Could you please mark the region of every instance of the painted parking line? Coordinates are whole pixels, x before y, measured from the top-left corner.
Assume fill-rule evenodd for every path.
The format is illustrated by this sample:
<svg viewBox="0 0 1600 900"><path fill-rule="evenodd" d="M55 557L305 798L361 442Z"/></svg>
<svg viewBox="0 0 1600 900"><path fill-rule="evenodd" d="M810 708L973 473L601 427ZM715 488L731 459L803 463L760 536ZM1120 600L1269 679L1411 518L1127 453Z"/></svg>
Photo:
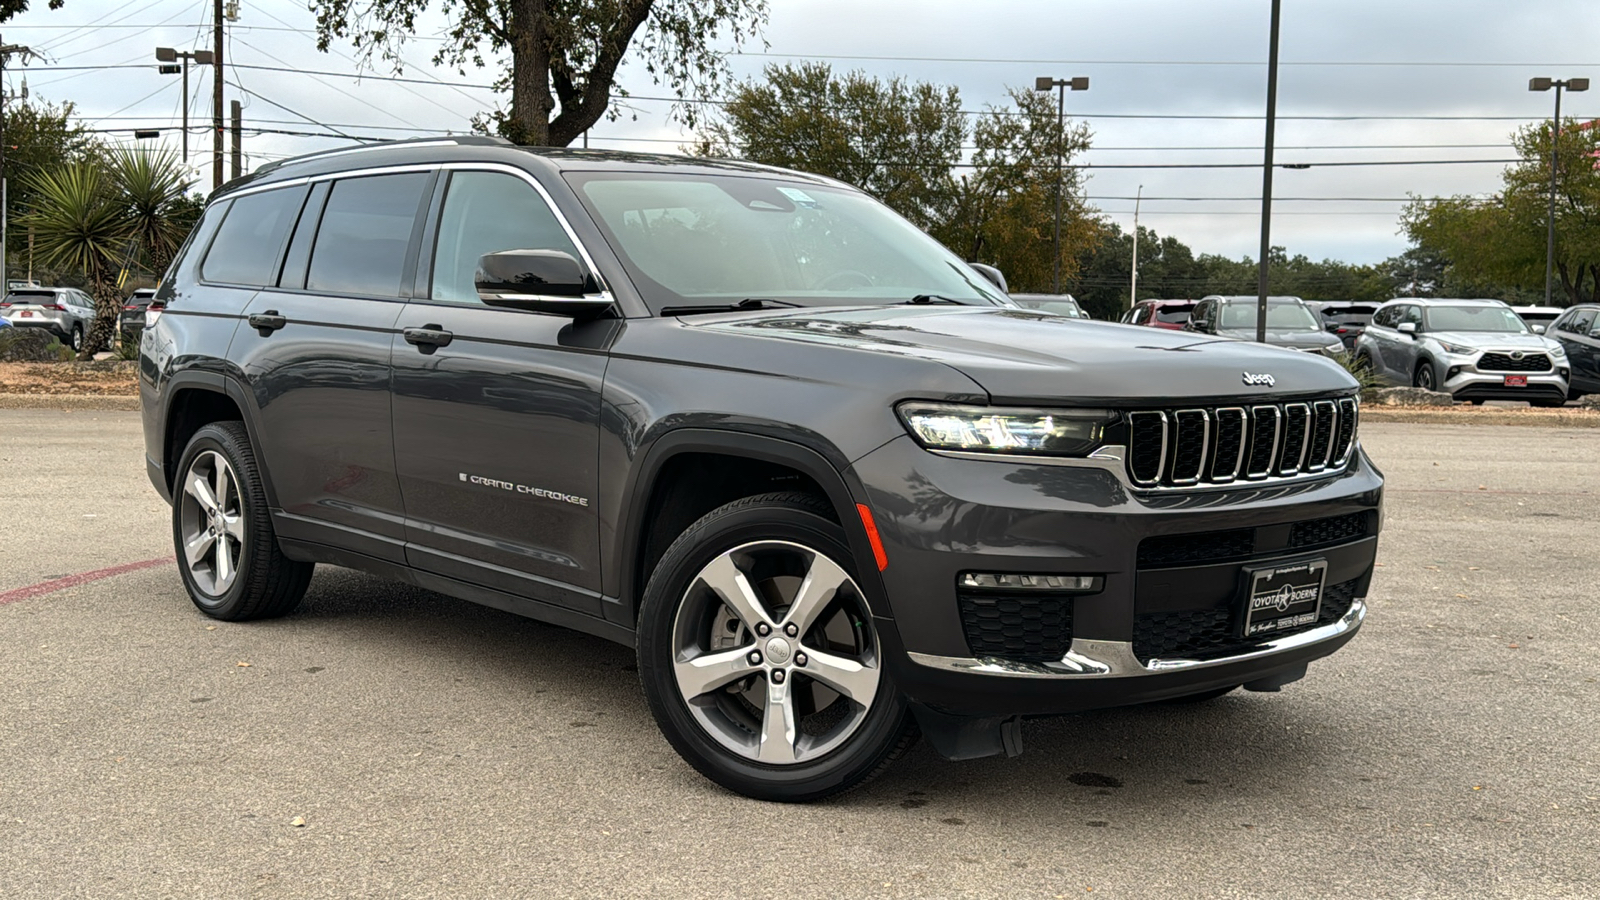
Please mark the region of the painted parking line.
<svg viewBox="0 0 1600 900"><path fill-rule="evenodd" d="M164 557L135 562L67 576L0 593L0 606L19 601L33 598L95 581L161 565L173 563L173 556Z"/></svg>

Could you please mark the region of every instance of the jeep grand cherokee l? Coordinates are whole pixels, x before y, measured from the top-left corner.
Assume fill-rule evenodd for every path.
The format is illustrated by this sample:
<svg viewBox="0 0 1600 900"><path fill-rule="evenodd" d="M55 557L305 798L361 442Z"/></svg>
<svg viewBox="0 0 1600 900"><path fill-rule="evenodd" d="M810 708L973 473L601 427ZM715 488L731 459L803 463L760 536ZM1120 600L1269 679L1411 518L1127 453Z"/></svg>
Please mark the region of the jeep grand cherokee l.
<svg viewBox="0 0 1600 900"><path fill-rule="evenodd" d="M1356 382L1316 355L1017 309L972 268L864 193L830 180L741 162L522 148L482 137L337 151L269 165L217 192L163 283L141 345L140 378L150 479L173 504L172 531L185 587L203 613L229 621L283 615L297 606L316 562L348 566L633 645L650 710L675 750L711 780L754 797L797 801L839 792L872 777L920 734L951 759L1020 751L1020 718L1250 689L1274 691L1350 640L1362 623L1380 519L1381 478L1358 444Z"/></svg>

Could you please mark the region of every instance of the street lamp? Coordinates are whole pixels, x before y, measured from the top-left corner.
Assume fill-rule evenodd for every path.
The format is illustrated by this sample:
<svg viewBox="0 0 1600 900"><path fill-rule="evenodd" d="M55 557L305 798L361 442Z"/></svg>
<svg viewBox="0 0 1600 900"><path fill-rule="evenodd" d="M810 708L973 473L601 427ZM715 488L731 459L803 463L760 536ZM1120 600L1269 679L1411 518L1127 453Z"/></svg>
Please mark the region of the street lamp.
<svg viewBox="0 0 1600 900"><path fill-rule="evenodd" d="M1545 77L1536 77L1529 80L1529 91L1541 92L1555 88L1555 109L1553 123L1551 155L1551 175L1547 224L1547 247L1545 305L1549 306L1552 302L1553 265L1555 233L1554 226L1555 199L1557 188L1558 150L1561 121L1560 116L1561 92L1563 88L1575 92L1587 91L1589 87L1589 78L1577 78L1558 80Z"/></svg>
<svg viewBox="0 0 1600 900"><path fill-rule="evenodd" d="M213 64L215 56L212 51L179 52L173 48L157 48L155 54L158 62L169 64L182 60L181 72L183 79L182 104L182 145L183 161L187 163L188 147L188 138L187 115L189 104L188 66L191 60L198 65ZM178 74L181 67L174 65L161 65L158 70L163 74Z"/></svg>
<svg viewBox="0 0 1600 900"><path fill-rule="evenodd" d="M1036 92L1048 92L1053 89L1058 90L1058 126L1056 138L1056 173L1054 230L1053 293L1061 294L1060 275L1061 244L1060 239L1062 196L1062 175L1064 144L1064 96L1067 89L1077 91L1089 89L1089 78L1080 76L1065 80L1044 76L1036 78Z"/></svg>

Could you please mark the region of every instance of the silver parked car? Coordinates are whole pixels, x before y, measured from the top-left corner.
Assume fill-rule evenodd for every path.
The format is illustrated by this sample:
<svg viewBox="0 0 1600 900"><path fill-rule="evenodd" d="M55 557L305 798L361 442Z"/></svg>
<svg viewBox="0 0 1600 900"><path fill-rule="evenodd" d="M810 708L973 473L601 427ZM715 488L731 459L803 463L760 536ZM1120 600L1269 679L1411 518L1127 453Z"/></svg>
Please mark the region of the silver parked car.
<svg viewBox="0 0 1600 900"><path fill-rule="evenodd" d="M1527 401L1537 406L1559 406L1567 401L1571 365L1560 342L1536 334L1507 304L1495 299L1401 298L1383 304L1356 343L1357 358L1385 381L1451 393L1456 399L1480 403L1487 399Z"/></svg>
<svg viewBox="0 0 1600 900"><path fill-rule="evenodd" d="M10 291L0 302L0 314L14 327L34 327L46 329L75 352L81 351L90 326L95 316L94 303L85 293L73 288L32 287Z"/></svg>
<svg viewBox="0 0 1600 900"><path fill-rule="evenodd" d="M1343 342L1336 336L1327 332L1322 324L1306 303L1297 296L1268 297L1266 316L1266 344L1336 358L1343 357L1346 351ZM1190 331L1252 341L1256 339L1259 308L1259 297L1210 295L1201 299L1194 309L1183 329Z"/></svg>

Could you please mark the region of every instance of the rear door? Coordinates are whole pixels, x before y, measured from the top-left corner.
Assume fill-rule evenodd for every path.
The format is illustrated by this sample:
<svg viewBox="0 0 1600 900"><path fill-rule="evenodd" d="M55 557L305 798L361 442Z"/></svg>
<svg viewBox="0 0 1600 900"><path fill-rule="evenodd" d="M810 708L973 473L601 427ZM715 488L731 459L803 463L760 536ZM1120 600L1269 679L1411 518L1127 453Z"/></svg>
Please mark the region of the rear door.
<svg viewBox="0 0 1600 900"><path fill-rule="evenodd" d="M601 388L611 341L622 325L616 318L582 322L555 315L487 307L477 297L473 279L481 254L508 249L554 249L585 259L570 232L530 177L510 170L458 169L440 181L412 299L400 319L401 331L420 329L437 339L435 343L396 343L394 391L395 457L405 503L409 564L418 569L591 613L600 613L599 528L595 507Z"/></svg>
<svg viewBox="0 0 1600 900"><path fill-rule="evenodd" d="M274 524L282 537L332 545L393 562L403 562L403 510L394 464L390 405L391 349L419 234L420 213L436 173L423 168L322 181L312 186L275 284L260 291L250 302L230 355L244 367L259 411L260 451L279 501Z"/></svg>
<svg viewBox="0 0 1600 900"><path fill-rule="evenodd" d="M1600 317L1594 307L1581 307L1569 311L1559 320L1549 335L1559 341L1567 353L1572 373L1572 388L1585 392L1600 392L1600 326Z"/></svg>

